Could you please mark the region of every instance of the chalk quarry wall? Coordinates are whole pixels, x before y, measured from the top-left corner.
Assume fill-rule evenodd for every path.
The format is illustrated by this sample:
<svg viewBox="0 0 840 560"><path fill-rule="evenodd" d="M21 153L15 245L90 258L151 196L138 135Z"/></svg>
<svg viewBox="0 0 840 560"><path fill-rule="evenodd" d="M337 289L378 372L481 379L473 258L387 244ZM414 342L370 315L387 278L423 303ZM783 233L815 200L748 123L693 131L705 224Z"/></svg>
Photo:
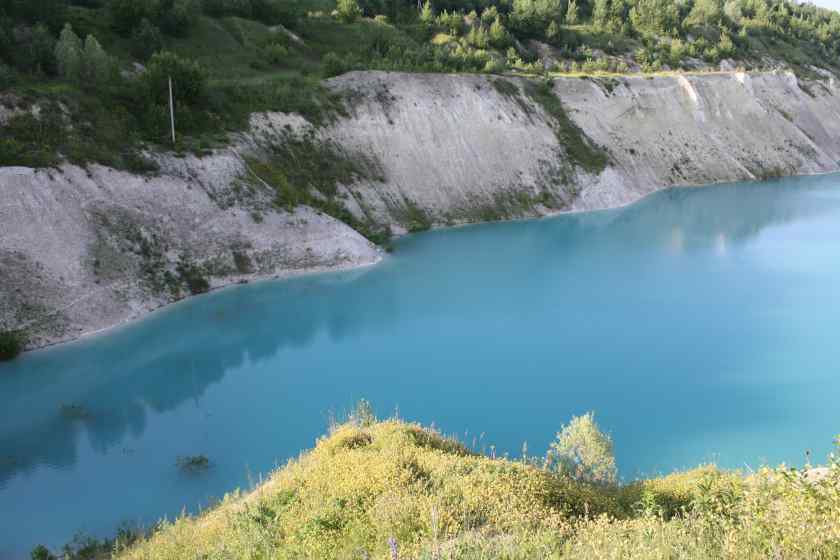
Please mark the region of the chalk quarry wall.
<svg viewBox="0 0 840 560"><path fill-rule="evenodd" d="M589 144L601 148L609 160L602 172L587 171L574 162L556 133L558 122L528 95L523 79L492 76L355 72L330 80L326 84L346 97L349 115L314 133L322 140L332 140L349 153L364 153L381 167L381 179L341 186L342 201L354 215L389 225L397 234L422 224L437 226L488 219L498 219L617 207L666 187L836 171L840 162L840 100L835 77L801 83L793 74L723 74L555 80L552 89ZM0 329L28 328L32 347L71 339L129 320L176 299L166 287L179 262L201 264L209 273L212 287L251 279L372 264L381 258L381 251L343 223L304 206L290 212L271 209L269 192L258 192L241 180L250 173L241 154L259 155L265 148L309 127L299 116L278 114L253 115L251 130L238 138L232 147L205 157L156 155L162 174L147 178L96 166L85 169L68 165L55 169L0 168Z"/></svg>
<svg viewBox="0 0 840 560"><path fill-rule="evenodd" d="M835 78L800 84L792 73L750 75L741 73L597 79L559 78L553 86L567 113L594 145L602 146L610 158L606 169L595 176L571 165L555 134L552 119L522 91L522 80L507 79L520 87L520 96L505 95L492 85L494 77L472 76L353 73L331 80L331 88L351 92L352 117L341 121L327 133L347 147L377 156L385 170L386 183L355 186L354 196L396 224L400 223L400 204L407 199L426 211L437 225L473 219L494 205L502 216L533 215L560 210L589 210L621 206L665 187L763 178L774 175L810 174L837 170L840 159L840 99ZM531 194L533 200L555 200L552 208L505 202L515 197L500 197L500 193ZM546 190L552 197L539 197Z"/></svg>

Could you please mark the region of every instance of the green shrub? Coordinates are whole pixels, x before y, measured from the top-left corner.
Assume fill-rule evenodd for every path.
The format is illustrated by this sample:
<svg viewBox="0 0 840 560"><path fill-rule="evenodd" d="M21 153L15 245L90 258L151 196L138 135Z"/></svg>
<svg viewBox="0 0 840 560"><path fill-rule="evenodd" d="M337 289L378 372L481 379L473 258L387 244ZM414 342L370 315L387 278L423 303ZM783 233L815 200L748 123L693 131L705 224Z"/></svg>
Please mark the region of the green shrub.
<svg viewBox="0 0 840 560"><path fill-rule="evenodd" d="M31 560L57 560L55 556L43 545L39 545L31 551L30 556Z"/></svg>
<svg viewBox="0 0 840 560"><path fill-rule="evenodd" d="M177 265L176 269L180 277L181 281L185 283L191 294L196 295L208 292L210 288L209 282L205 275L204 271L199 267L192 263L182 260Z"/></svg>
<svg viewBox="0 0 840 560"><path fill-rule="evenodd" d="M163 38L160 29L156 26L147 18L143 18L132 34L131 41L131 53L136 57L144 62L148 60L157 52L163 49Z"/></svg>
<svg viewBox="0 0 840 560"><path fill-rule="evenodd" d="M362 11L357 0L337 0L336 10L337 10L339 19L343 22L348 24L357 21L362 15Z"/></svg>
<svg viewBox="0 0 840 560"><path fill-rule="evenodd" d="M56 41L49 29L44 24L38 24L33 27L23 26L15 28L13 34L14 45L10 50L10 59L20 71L40 75L55 75L57 71L57 65L55 57L55 47Z"/></svg>
<svg viewBox="0 0 840 560"><path fill-rule="evenodd" d="M286 61L289 54L288 49L283 45L272 43L263 48L264 57L269 64L279 65Z"/></svg>
<svg viewBox="0 0 840 560"><path fill-rule="evenodd" d="M266 160L246 159L251 175L245 178L271 188L275 191L274 203L276 207L292 211L297 205L309 205L345 223L374 243L386 247L390 240L390 228L375 223L369 219L361 220L349 212L338 195L338 185L348 185L361 180L381 180L381 170L376 161L361 154L349 154L333 142L318 140L313 133L298 136L290 134L272 148L272 155Z"/></svg>
<svg viewBox="0 0 840 560"><path fill-rule="evenodd" d="M143 18L151 17L151 2L148 0L110 0L108 7L112 25L117 31L127 35L139 25Z"/></svg>
<svg viewBox="0 0 840 560"><path fill-rule="evenodd" d="M233 251L234 266L239 274L251 274L255 272L255 268L249 255L243 251Z"/></svg>
<svg viewBox="0 0 840 560"><path fill-rule="evenodd" d="M347 62L334 52L328 52L323 59L322 65L324 76L328 78L340 75L346 72L348 68Z"/></svg>
<svg viewBox="0 0 840 560"><path fill-rule="evenodd" d="M206 14L216 17L231 16L236 16L245 18L249 18L253 16L253 8L250 0L203 0L203 8Z"/></svg>
<svg viewBox="0 0 840 560"><path fill-rule="evenodd" d="M109 0L108 8L112 24L115 30L126 36L130 36L141 23L144 18L148 19L162 30L166 34L174 36L184 36L195 21L199 14L201 6L199 0Z"/></svg>
<svg viewBox="0 0 840 560"><path fill-rule="evenodd" d="M547 466L552 470L569 476L577 481L603 485L613 485L617 483L617 471L611 438L600 430L594 418L594 414L590 412L582 416L573 418L570 423L561 429L546 456Z"/></svg>
<svg viewBox="0 0 840 560"><path fill-rule="evenodd" d="M173 52L165 51L153 55L142 78L148 99L153 105L168 105L169 97L169 79L172 79L173 93L176 104L185 104L189 106L196 106L202 104L206 99L207 73L197 62L182 58Z"/></svg>
<svg viewBox="0 0 840 560"><path fill-rule="evenodd" d="M0 331L0 361L6 361L14 359L25 349L27 338L23 331L15 330L8 330L6 331Z"/></svg>
<svg viewBox="0 0 840 560"><path fill-rule="evenodd" d="M155 15L156 23L164 33L177 37L182 37L186 35L195 22L200 13L201 8L201 4L200 0L158 0L158 6Z"/></svg>
<svg viewBox="0 0 840 560"><path fill-rule="evenodd" d="M41 114L37 118L29 112L12 117L4 128L4 133L0 140L0 166L52 167L58 163L56 149L65 138L64 126L58 109L49 104L42 108Z"/></svg>
<svg viewBox="0 0 840 560"><path fill-rule="evenodd" d="M0 91L10 88L17 83L17 77L14 71L11 67L4 64L0 61Z"/></svg>

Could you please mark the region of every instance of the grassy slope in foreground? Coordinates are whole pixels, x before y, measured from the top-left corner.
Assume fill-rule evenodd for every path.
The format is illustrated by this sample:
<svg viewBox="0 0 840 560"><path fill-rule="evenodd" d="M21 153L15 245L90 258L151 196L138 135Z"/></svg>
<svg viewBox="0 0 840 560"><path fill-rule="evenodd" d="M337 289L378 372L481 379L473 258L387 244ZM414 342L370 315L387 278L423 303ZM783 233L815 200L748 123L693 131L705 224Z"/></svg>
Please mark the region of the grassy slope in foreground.
<svg viewBox="0 0 840 560"><path fill-rule="evenodd" d="M417 425L391 419L365 427L347 423L319 441L314 449L280 469L250 494L228 496L217 508L197 518L185 518L164 526L153 536L116 556L121 559L336 558L705 558L840 558L840 465L834 464L824 479L809 483L801 472L769 469L747 476L706 467L618 487L599 487L578 483L528 463L474 454L460 443Z"/></svg>

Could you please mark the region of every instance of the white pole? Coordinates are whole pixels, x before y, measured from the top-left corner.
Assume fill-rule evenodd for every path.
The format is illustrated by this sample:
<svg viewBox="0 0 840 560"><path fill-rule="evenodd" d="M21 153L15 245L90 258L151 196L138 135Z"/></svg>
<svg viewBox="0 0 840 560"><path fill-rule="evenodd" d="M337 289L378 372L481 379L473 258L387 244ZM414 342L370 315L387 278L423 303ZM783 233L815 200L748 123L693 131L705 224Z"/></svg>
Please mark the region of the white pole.
<svg viewBox="0 0 840 560"><path fill-rule="evenodd" d="M173 147L176 143L174 110L173 93L172 80L170 75L169 80L169 93L171 128Z"/></svg>

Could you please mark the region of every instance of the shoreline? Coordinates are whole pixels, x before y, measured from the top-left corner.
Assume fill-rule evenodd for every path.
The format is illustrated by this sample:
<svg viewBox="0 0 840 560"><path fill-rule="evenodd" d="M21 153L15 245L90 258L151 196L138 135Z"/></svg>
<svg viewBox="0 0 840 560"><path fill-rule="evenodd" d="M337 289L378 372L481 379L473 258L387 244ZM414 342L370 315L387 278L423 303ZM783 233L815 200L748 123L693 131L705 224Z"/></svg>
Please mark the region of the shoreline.
<svg viewBox="0 0 840 560"><path fill-rule="evenodd" d="M379 258L373 262L358 264L347 264L336 267L317 267L309 269L293 270L267 275L236 276L227 281L213 286L204 294L191 294L174 301L162 304L155 307L137 312L114 324L69 338L52 341L46 344L25 349L19 358L37 352L77 342L87 341L108 334L118 328L130 326L183 302L192 301L204 295L216 293L239 286L274 281L282 281L306 276L365 269L380 264L387 258L387 253L380 249ZM517 222L557 218L568 215L603 212L624 209L639 203L652 196L673 189L698 189L717 186L734 185L741 183L760 183L778 180L840 174L840 169L830 171L787 175L765 179L753 179L705 183L673 185L657 188L632 200L622 204L600 208L561 210L538 215L490 221L468 222L450 225L432 226L428 231L439 231L491 224ZM403 233L393 236L395 240L417 234Z"/></svg>
<svg viewBox="0 0 840 560"><path fill-rule="evenodd" d="M6 363L12 363L26 355L70 344L91 340L111 333L115 330L137 324L162 312L184 303L194 301L206 295L216 294L229 289L247 285L277 281L283 281L307 276L360 270L377 265L383 261L386 256L380 255L376 261L368 263L344 265L336 267L317 267L310 269L286 271L269 275L236 276L234 280L209 287L207 292L199 294L190 294L175 300L132 315L114 324L98 329L82 333L76 337L53 341L43 345L26 349L18 358Z"/></svg>

